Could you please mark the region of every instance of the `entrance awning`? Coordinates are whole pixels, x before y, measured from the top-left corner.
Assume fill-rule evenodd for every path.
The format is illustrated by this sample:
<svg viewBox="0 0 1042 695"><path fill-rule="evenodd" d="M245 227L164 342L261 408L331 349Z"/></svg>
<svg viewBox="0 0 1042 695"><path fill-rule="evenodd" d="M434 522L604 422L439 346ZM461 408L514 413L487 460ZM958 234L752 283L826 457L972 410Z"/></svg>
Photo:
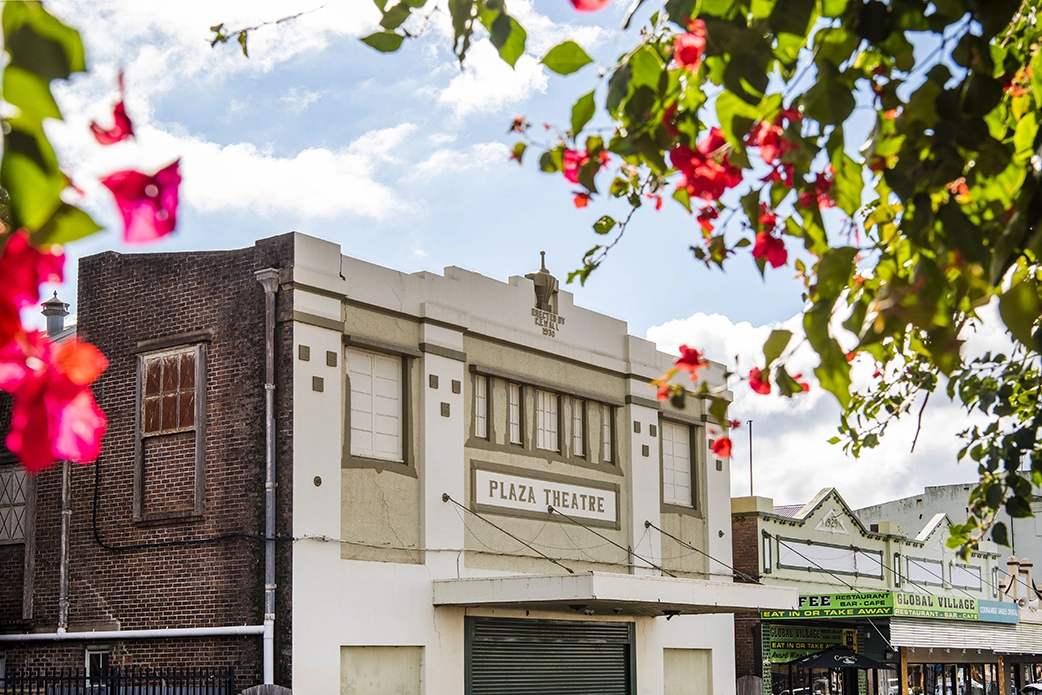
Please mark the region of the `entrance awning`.
<svg viewBox="0 0 1042 695"><path fill-rule="evenodd" d="M896 668L895 664L879 662L857 653L845 646L835 646L805 657L795 662L800 666L807 669L838 668L836 669L891 669Z"/></svg>
<svg viewBox="0 0 1042 695"><path fill-rule="evenodd" d="M568 575L529 575L437 580L433 584L433 602L435 606L489 607L555 611L572 611L587 614L657 616L667 615L757 612L764 610L792 610L798 603L798 591L794 588L664 577L588 572Z"/></svg>

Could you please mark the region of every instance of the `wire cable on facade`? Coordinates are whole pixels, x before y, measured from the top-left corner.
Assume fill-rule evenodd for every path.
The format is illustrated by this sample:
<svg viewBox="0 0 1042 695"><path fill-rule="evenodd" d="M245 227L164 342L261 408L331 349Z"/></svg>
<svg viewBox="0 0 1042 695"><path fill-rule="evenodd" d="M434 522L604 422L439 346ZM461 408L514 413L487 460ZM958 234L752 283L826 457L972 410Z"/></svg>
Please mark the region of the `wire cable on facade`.
<svg viewBox="0 0 1042 695"><path fill-rule="evenodd" d="M447 493L443 493L442 498L443 502L451 502L465 512L477 517L506 535L525 546L545 559L564 569L570 574L574 574L574 570L566 566L557 560L547 555L528 543L479 514L469 509L455 500Z"/></svg>
<svg viewBox="0 0 1042 695"><path fill-rule="evenodd" d="M550 514L557 514L577 525L589 531L604 540L622 550L645 563L651 567L676 579L676 575L634 552L631 548L625 547L577 520L559 511L550 504L547 508Z"/></svg>
<svg viewBox="0 0 1042 695"><path fill-rule="evenodd" d="M944 577L935 573L930 570L922 564L910 558L906 558L915 563L919 567L931 575L941 580L941 586L944 586ZM907 576L902 577L898 574L898 579L913 584L929 594L929 588L924 585L919 583ZM868 555L885 570L895 574L895 570L884 563L873 555ZM975 599L977 598L963 588L955 585L951 583L950 587L964 593L967 597ZM982 578L982 584L995 588L994 586L987 582ZM849 547L855 551L859 550L854 546Z"/></svg>
<svg viewBox="0 0 1042 695"><path fill-rule="evenodd" d="M676 542L702 555L712 561L728 569L733 573L732 576L737 576L750 582L756 584L760 584L759 580L738 570L735 568L715 558L708 553L691 545L679 538L665 531L648 520L645 520L644 524L646 529L653 528L661 534L670 538Z"/></svg>

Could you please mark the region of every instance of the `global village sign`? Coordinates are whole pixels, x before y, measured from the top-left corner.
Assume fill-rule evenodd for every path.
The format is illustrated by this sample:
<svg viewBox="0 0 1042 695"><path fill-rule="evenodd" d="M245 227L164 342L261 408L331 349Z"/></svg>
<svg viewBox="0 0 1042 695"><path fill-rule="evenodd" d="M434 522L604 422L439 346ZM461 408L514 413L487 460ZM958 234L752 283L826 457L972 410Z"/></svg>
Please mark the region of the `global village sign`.
<svg viewBox="0 0 1042 695"><path fill-rule="evenodd" d="M1013 603L982 600L971 597L961 597L903 592L867 592L863 593L801 595L797 609L785 611L763 611L760 616L766 620L782 620L816 618L821 619L860 617L911 617L1015 624L1020 621L1017 605Z"/></svg>

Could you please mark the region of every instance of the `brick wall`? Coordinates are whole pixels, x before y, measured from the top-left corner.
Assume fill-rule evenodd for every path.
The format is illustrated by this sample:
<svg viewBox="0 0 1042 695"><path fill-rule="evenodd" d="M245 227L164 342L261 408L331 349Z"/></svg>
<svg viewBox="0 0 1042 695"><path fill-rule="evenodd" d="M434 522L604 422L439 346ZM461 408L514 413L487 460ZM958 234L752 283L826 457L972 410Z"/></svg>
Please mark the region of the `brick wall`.
<svg viewBox="0 0 1042 695"><path fill-rule="evenodd" d="M259 625L263 622L264 546L264 528L265 429L264 390L264 292L252 273L265 267L288 267L292 262L291 235L260 241L255 247L225 252L120 255L109 251L80 261L78 303L78 337L99 346L111 363L94 388L110 422L102 454L95 466L73 466L69 630ZM213 338L207 344L204 512L171 519L134 521L136 379L138 342L208 330ZM112 644L113 663L164 666L237 665L238 680L244 687L261 681L261 640L259 636L184 640L126 640ZM61 471L57 466L38 477L33 629L51 632L57 626L59 526ZM277 328L279 379L276 393L279 488L278 533L291 533L291 392L288 387L292 326L284 323ZM277 682L290 687L289 630L291 586L291 543L279 543L276 627ZM144 470L156 480L178 481L187 474L194 482L194 454L186 455L178 434L163 442L150 442ZM84 643L63 643L36 647L3 645L10 665L82 665ZM190 509L183 480L164 493L162 485L146 485L145 505L165 511ZM278 292L279 312L291 312L291 292Z"/></svg>
<svg viewBox="0 0 1042 695"><path fill-rule="evenodd" d="M736 678L748 675L760 676L762 672L762 652L760 620L758 616L748 615L735 615L735 636ZM757 517L736 517L732 516L732 548L734 567L741 572L759 580L761 563L759 555L761 545L757 527Z"/></svg>

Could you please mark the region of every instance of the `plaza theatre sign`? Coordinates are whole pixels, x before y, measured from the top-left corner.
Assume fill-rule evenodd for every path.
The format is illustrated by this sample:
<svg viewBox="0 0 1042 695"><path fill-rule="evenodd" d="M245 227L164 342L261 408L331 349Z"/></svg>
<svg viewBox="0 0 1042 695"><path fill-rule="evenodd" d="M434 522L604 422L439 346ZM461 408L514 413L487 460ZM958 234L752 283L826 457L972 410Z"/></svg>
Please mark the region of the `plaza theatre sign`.
<svg viewBox="0 0 1042 695"><path fill-rule="evenodd" d="M478 509L496 513L546 519L550 505L568 516L597 525L615 527L618 521L617 512L618 487L611 484L580 480L563 476L533 477L526 472L506 467L483 463L475 463L473 470L473 500Z"/></svg>

